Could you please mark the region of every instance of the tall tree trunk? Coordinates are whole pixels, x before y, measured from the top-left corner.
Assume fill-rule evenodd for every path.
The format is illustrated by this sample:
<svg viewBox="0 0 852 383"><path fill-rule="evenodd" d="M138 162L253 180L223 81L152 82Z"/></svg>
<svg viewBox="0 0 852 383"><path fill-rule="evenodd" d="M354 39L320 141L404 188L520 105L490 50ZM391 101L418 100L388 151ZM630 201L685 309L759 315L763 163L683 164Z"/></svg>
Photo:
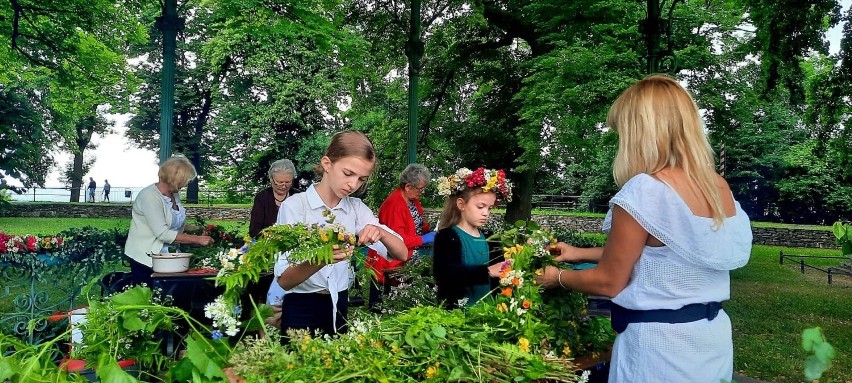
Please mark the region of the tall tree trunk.
<svg viewBox="0 0 852 383"><path fill-rule="evenodd" d="M518 220L529 220L531 217L531 203L536 173L534 169L529 169L519 174L518 174L514 181L515 185L513 189L514 194L512 201L506 206L505 222L509 223L513 223Z"/></svg>
<svg viewBox="0 0 852 383"><path fill-rule="evenodd" d="M198 177L197 177L190 182L187 187L187 192L186 203L198 203L199 199L198 197L199 191L199 178L201 174L202 170L201 163L201 157L199 151L199 145L193 144L192 146L190 160L198 173Z"/></svg>
<svg viewBox="0 0 852 383"><path fill-rule="evenodd" d="M83 155L82 151L75 151L74 153L72 173L70 177L71 181L71 194L69 202L80 202L80 197L83 180Z"/></svg>

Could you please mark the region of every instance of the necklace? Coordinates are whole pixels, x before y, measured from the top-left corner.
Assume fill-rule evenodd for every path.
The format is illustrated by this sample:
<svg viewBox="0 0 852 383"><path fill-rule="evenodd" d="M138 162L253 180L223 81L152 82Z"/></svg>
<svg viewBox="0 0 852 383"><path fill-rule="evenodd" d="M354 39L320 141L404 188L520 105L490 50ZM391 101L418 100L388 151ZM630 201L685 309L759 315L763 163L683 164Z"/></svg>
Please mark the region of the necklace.
<svg viewBox="0 0 852 383"><path fill-rule="evenodd" d="M276 202L279 203L283 202L286 198L286 195L284 198L278 199L277 197L273 196Z"/></svg>

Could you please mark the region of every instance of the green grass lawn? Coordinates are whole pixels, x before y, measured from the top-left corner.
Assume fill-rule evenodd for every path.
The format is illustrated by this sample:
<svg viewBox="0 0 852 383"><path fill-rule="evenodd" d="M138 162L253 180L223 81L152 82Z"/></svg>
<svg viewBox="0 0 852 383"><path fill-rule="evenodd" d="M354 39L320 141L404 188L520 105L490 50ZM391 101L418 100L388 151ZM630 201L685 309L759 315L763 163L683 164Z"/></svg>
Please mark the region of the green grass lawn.
<svg viewBox="0 0 852 383"><path fill-rule="evenodd" d="M64 230L71 228L89 226L105 230L116 228L125 230L129 229L130 222L130 218L30 218L0 217L0 232L16 235L30 234L39 235L52 235Z"/></svg>
<svg viewBox="0 0 852 383"><path fill-rule="evenodd" d="M122 230L129 230L130 218L28 218L0 217L0 232L16 235L30 234L41 235L55 234L63 230L78 227L91 226L100 229L107 230L115 228ZM242 236L248 233L248 223L243 221L208 220L208 223L220 225L229 230L236 227Z"/></svg>
<svg viewBox="0 0 852 383"><path fill-rule="evenodd" d="M724 304L732 320L734 330L735 370L749 377L777 382L800 382L804 380L802 372L806 354L801 347L801 333L804 329L817 326L822 327L827 339L835 348L838 354L828 375L832 380L822 379L822 381L845 382L852 381L852 298L852 282L847 278L836 278L835 285L827 285L825 274L809 270L803 275L795 265L779 265L779 251L809 255L838 255L838 250L820 249L795 249L765 246L754 246L751 259L748 265L731 273L731 301ZM841 260L822 260L812 259L806 263L823 266L836 265Z"/></svg>

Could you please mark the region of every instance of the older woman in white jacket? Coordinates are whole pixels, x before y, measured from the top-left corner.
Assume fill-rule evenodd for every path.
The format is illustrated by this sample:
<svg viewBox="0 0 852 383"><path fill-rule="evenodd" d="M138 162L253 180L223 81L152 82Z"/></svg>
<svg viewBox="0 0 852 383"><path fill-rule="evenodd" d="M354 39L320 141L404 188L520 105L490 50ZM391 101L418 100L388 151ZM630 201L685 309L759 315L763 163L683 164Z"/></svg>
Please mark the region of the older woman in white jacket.
<svg viewBox="0 0 852 383"><path fill-rule="evenodd" d="M130 262L132 283L137 284L144 283L151 284L152 260L147 254L153 253L168 252L168 244L177 243L208 245L214 241L211 237L202 235L192 235L183 233L186 220L186 209L180 204L179 191L198 175L194 167L186 157L176 156L165 161L160 167L158 173L159 181L141 190L133 204L131 225L124 251Z"/></svg>

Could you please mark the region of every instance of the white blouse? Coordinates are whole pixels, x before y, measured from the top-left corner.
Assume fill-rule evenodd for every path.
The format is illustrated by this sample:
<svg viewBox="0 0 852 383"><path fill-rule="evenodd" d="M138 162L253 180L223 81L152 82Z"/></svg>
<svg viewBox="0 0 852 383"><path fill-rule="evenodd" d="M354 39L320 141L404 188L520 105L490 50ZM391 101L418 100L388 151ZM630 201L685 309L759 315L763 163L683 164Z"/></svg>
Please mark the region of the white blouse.
<svg viewBox="0 0 852 383"><path fill-rule="evenodd" d="M326 217L321 214L326 210L330 210L335 216L334 223L342 225L349 231L353 233L358 233L368 224L377 226L396 236L402 240L400 236L388 227L380 223L369 207L364 204L360 199L352 197L345 197L334 207L326 206L316 191L315 186L311 185L304 193L295 194L284 201L280 206L276 224L294 224L298 223L313 224L327 224ZM277 282L278 277L291 265L285 252L279 256L274 269L275 278L267 295L267 303L280 305L285 293L311 293L326 290L331 293L333 303L336 308L337 300L337 293L350 288L355 276L348 260L327 265L300 284L289 290L283 290ZM380 241L367 247L374 249L382 256L387 258L387 249Z"/></svg>
<svg viewBox="0 0 852 383"><path fill-rule="evenodd" d="M730 296L729 271L744 266L749 260L752 238L749 218L735 200L736 214L724 220L723 226L713 229L713 219L694 215L674 189L647 174L639 174L629 180L610 201L610 210L603 224L604 232L610 232L612 221L612 207L618 205L634 218L647 232L662 242L665 246L656 247L646 246L633 268L628 285L611 301L626 308L642 310L657 309L677 309L689 304L728 300ZM687 323L631 323L624 332L616 336L609 378L609 382L715 382L731 380L733 369L733 351L730 319L723 309L711 322L706 319Z"/></svg>

